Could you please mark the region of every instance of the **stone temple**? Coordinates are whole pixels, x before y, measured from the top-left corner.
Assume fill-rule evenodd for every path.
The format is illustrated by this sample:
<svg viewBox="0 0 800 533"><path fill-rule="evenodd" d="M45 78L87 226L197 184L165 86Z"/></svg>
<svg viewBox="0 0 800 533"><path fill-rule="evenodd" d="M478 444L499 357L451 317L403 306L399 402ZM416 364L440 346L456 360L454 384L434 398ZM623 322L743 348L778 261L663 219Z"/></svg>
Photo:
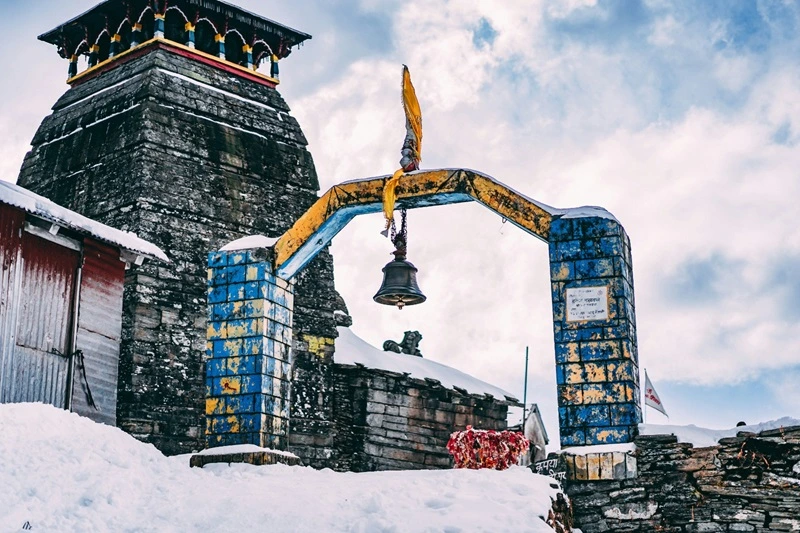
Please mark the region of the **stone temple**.
<svg viewBox="0 0 800 533"><path fill-rule="evenodd" d="M124 302L125 311L119 375L117 426L171 454L204 447L206 315L206 254L232 240L252 233L278 237L316 200L319 183L303 132L278 91L278 63L311 36L222 2L205 0L162 2L146 0L109 0L39 37L55 46L68 63L70 89L57 101L37 132L22 167L18 184L98 221L139 234L167 252L173 263L144 265L127 271ZM313 434L308 447L328 448L329 395L319 389L328 369L320 355L309 350L318 338L336 337L335 309L345 310L333 286L333 261L325 252L300 277L296 286L294 356L296 410L293 414L293 435ZM78 73L78 58L88 58L88 69Z"/></svg>

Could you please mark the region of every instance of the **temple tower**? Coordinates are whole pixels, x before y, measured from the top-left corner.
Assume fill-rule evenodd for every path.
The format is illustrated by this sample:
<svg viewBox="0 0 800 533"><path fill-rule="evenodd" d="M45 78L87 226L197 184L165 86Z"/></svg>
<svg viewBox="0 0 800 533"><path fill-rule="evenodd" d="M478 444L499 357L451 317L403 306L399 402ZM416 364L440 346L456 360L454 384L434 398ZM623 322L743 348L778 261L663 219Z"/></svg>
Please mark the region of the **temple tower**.
<svg viewBox="0 0 800 533"><path fill-rule="evenodd" d="M59 99L37 132L22 167L18 183L69 208L114 227L135 232L160 246L173 262L132 267L126 274L123 339L119 376L118 426L167 453L187 452L205 446L206 254L234 239L255 233L277 238L316 200L319 184L304 135L278 90L278 62L311 36L217 0L108 0L39 37L56 46L67 64L69 90ZM323 466L331 438L326 352L318 340L336 337L334 311L343 306L334 289L332 257L324 252L299 278L295 287L293 354L293 403L290 448L308 464ZM288 364L282 379L291 381Z"/></svg>

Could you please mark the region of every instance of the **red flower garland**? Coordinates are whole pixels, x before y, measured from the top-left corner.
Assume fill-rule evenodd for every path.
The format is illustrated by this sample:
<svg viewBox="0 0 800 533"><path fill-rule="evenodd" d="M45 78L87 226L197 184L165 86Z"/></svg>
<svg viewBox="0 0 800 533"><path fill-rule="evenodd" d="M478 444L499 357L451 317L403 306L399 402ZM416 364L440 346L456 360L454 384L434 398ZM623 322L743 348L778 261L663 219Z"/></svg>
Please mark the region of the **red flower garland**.
<svg viewBox="0 0 800 533"><path fill-rule="evenodd" d="M504 470L517 463L519 457L529 450L529 441L520 433L508 431L482 430L475 430L471 426L467 426L466 430L452 433L447 446L449 453L453 456L456 468L480 469L485 468Z"/></svg>

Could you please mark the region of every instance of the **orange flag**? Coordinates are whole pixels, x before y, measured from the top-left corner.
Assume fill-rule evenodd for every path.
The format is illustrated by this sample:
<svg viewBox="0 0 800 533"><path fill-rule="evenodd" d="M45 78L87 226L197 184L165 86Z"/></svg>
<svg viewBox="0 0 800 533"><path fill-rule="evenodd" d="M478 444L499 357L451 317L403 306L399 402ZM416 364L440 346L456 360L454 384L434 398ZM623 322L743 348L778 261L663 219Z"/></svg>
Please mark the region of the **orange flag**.
<svg viewBox="0 0 800 533"><path fill-rule="evenodd" d="M402 101L406 119L406 136L402 151L401 166L385 184L383 198L383 207L386 220L386 227L383 233L387 234L392 222L396 198L395 189L400 177L406 172L418 169L421 158L422 126L422 119L420 106L410 76L407 66L403 65L402 82Z"/></svg>

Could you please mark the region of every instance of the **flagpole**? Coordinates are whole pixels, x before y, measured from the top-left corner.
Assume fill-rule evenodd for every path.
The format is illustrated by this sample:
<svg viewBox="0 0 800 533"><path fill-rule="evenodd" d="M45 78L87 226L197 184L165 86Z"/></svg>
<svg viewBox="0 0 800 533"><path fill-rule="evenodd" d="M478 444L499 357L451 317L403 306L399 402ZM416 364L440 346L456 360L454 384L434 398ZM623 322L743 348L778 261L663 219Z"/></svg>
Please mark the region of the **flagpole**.
<svg viewBox="0 0 800 533"><path fill-rule="evenodd" d="M643 410L642 408L643 419L643 423L646 424L646 410L647 406L645 401L642 402ZM645 374L647 380L647 376L646 367L645 369Z"/></svg>
<svg viewBox="0 0 800 533"><path fill-rule="evenodd" d="M523 414L522 429L523 437L525 434L526 417L527 397L528 368L529 348L526 345L525 360L525 371L524 380L523 403Z"/></svg>

